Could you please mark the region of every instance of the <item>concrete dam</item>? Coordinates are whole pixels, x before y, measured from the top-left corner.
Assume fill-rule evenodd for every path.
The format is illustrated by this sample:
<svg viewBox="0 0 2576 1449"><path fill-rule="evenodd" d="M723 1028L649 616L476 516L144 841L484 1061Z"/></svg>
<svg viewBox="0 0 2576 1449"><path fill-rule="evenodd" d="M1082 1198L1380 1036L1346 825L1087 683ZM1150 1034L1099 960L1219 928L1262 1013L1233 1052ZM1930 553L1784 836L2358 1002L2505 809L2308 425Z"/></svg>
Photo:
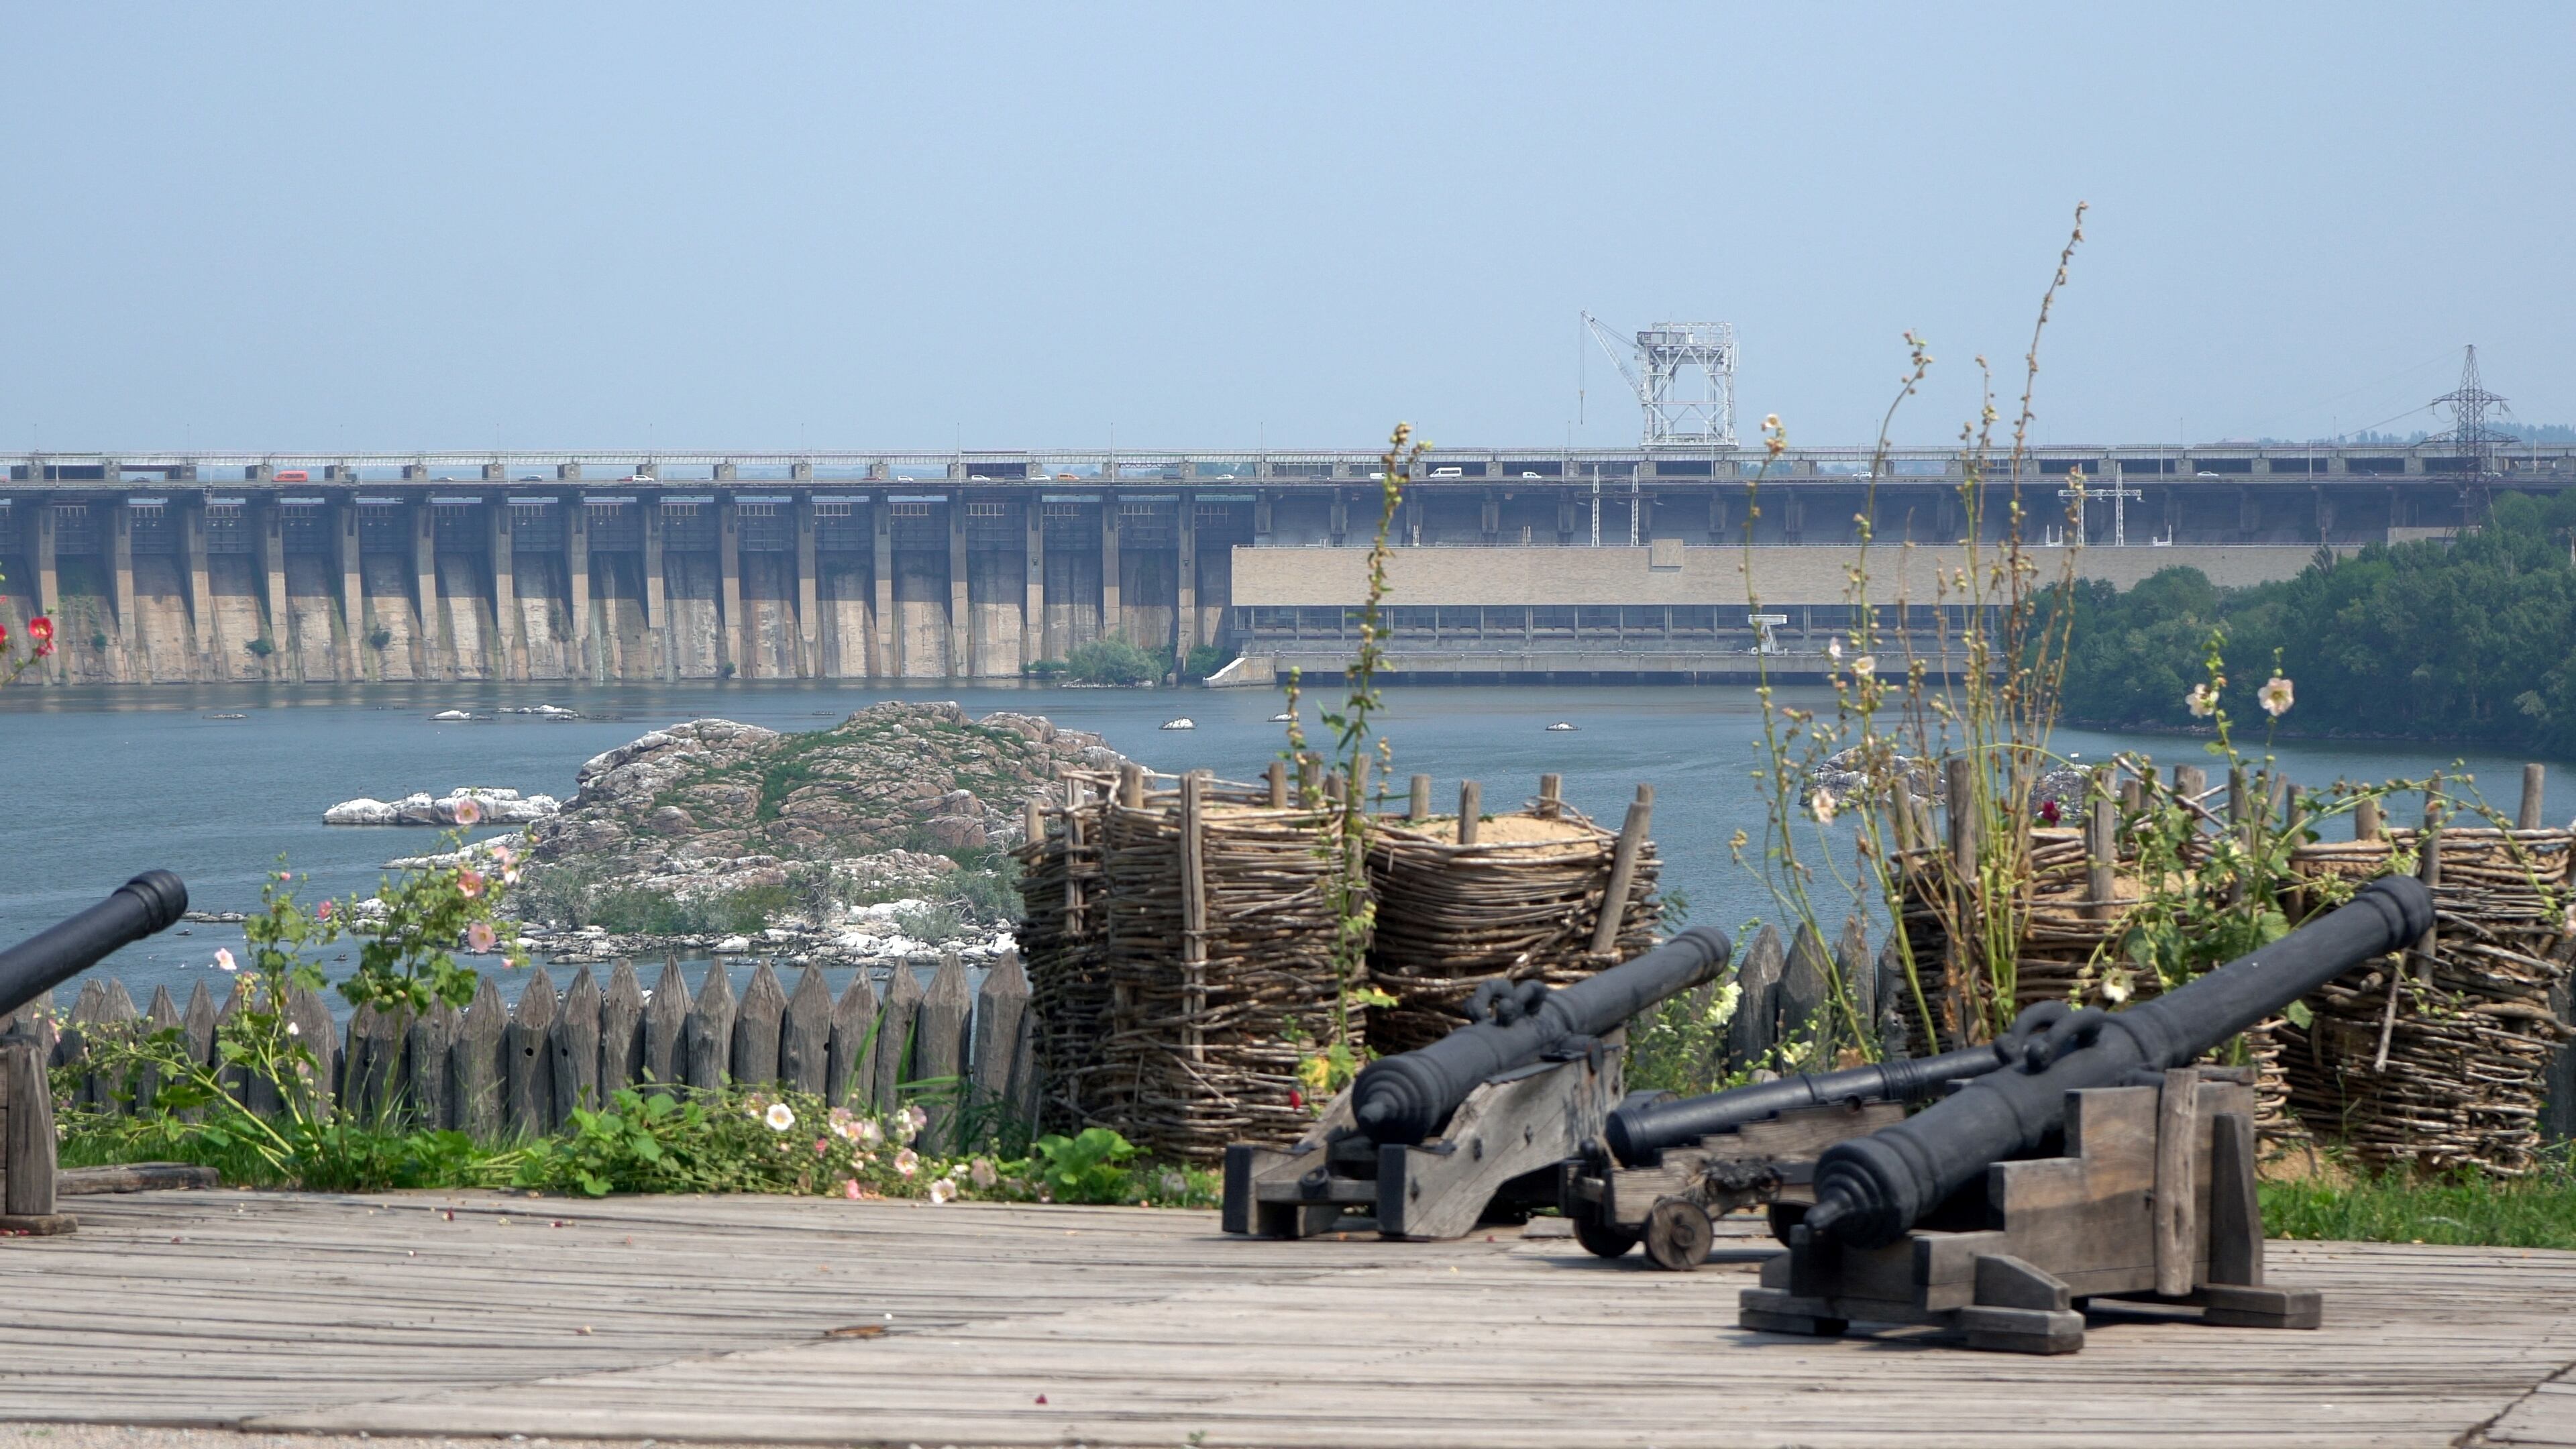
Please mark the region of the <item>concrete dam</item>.
<svg viewBox="0 0 2576 1449"><path fill-rule="evenodd" d="M996 679L1104 636L1182 652L1210 643L1245 656L1232 678L1259 683L1288 665L1334 670L1348 657L1378 503L1374 454L1253 454L635 455L387 456L15 455L0 493L0 618L14 633L39 612L56 619L58 654L21 683L338 682L392 680ZM1395 520L1390 619L1396 668L1425 676L1734 678L1750 674L1755 648L1808 656L1855 621L1845 578L1866 515L1875 537L1873 602L1925 627L1964 524L1953 455L1809 449L1770 463L1735 450L1435 452ZM2520 447L2471 467L2427 449L2278 449L2235 447L2041 450L2016 485L1992 483L1987 535L2017 490L2033 544L2120 586L2185 563L2230 586L2290 576L2317 553L2473 527L2494 491L2576 486L2576 448Z"/></svg>

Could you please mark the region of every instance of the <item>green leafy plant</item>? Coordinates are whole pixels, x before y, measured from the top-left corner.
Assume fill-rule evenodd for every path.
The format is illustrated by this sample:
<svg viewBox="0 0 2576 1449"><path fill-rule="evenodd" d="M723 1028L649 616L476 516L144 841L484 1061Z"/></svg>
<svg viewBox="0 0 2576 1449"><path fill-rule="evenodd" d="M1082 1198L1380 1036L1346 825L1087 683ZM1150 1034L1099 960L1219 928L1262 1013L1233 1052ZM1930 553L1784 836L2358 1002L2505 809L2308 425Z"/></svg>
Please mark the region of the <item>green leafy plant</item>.
<svg viewBox="0 0 2576 1449"><path fill-rule="evenodd" d="M1136 1155L1136 1148L1113 1130L1090 1126L1071 1138L1057 1133L1043 1136L1031 1144L1030 1175L1053 1201L1086 1204L1112 1204L1126 1201L1131 1177L1124 1164Z"/></svg>
<svg viewBox="0 0 2576 1449"><path fill-rule="evenodd" d="M1387 669L1383 602L1388 593L1389 537L1406 488L1415 478L1428 449L1406 422L1394 427L1380 472L1380 510L1366 562L1367 589L1353 658L1346 668L1343 703L1318 714L1328 742L1324 752L1310 750L1300 711L1302 672L1292 667L1286 685L1286 760L1297 768L1303 806L1325 813L1325 827L1316 847L1329 866L1325 881L1326 905L1336 924L1331 954L1336 979L1330 1037L1299 1061L1297 1073L1317 1110L1356 1075L1366 1057L1354 1027L1354 1012L1370 1005L1393 1005L1395 1000L1367 986L1366 959L1375 924L1375 902L1367 879L1367 858L1373 832L1365 785L1373 767L1381 780L1392 772L1392 742L1373 732L1375 716L1384 708L1377 680ZM1337 785L1329 796L1317 772Z"/></svg>
<svg viewBox="0 0 2576 1449"><path fill-rule="evenodd" d="M265 660L276 652L277 646L271 639L265 636L260 636L247 641L244 646L246 651L254 657Z"/></svg>
<svg viewBox="0 0 2576 1449"><path fill-rule="evenodd" d="M1147 684L1159 679L1168 669L1167 656L1140 646L1121 637L1113 636L1084 642L1069 651L1063 669L1064 676L1080 683L1127 686Z"/></svg>
<svg viewBox="0 0 2576 1449"><path fill-rule="evenodd" d="M466 1005L480 977L451 954L457 945L518 960L514 926L495 920L494 908L518 874L507 847L474 863L415 871L382 883L360 925L356 908L326 899L308 912L293 891L294 874L281 868L263 880L262 909L243 923L251 958L245 968L226 948L216 951L215 967L236 974L233 1001L216 1029L214 1063L196 1061L175 1030L99 1033L76 1069L103 1075L117 1100L131 1106L146 1083L152 1084L149 1111L73 1113L63 1130L103 1139L99 1151L140 1148L185 1160L224 1163L243 1179L337 1189L375 1180L402 1185L454 1167L462 1139L389 1133L339 1107L306 1035L308 1018L327 1030L329 1018L298 1006L326 984L319 954L352 933L361 937L358 967L338 988L349 1001L387 1011L423 1012L438 1002ZM462 848L460 830L445 837L452 850Z"/></svg>

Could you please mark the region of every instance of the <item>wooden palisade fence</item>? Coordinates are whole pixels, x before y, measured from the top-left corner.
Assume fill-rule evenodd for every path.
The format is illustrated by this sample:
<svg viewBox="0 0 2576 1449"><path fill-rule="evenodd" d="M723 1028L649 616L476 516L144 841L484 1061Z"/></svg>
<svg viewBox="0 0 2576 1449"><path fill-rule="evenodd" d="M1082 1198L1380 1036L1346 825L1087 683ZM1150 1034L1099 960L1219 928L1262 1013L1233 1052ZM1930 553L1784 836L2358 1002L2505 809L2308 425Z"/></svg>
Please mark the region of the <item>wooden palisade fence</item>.
<svg viewBox="0 0 2576 1449"><path fill-rule="evenodd" d="M560 993L543 966L526 972L514 1004L487 973L464 1011L445 1006L419 1016L361 1007L340 1030L321 996L298 992L288 1007L339 1107L362 1122L459 1130L486 1141L557 1132L576 1107L598 1107L622 1087L780 1085L860 1109L890 1109L902 1084L925 1083L918 1097L933 1118L924 1141L941 1149L963 1147L950 1123L959 1100L976 1101L975 1120L986 1136L1024 1134L1036 1101L1028 982L1016 954L1005 952L973 992L965 965L954 953L943 956L926 991L909 963L893 969L882 997L865 969L835 1000L820 969L805 967L791 992L768 961L756 963L739 998L720 964L692 994L673 959L648 993L630 960L617 962L604 988L584 964ZM54 1065L77 1065L99 1032L176 1030L191 1059L212 1064L217 1025L228 1008L200 981L184 1009L161 987L141 1011L120 981L95 977L85 984L50 1049ZM75 1101L120 1110L150 1106L156 1083L118 1084L93 1071L81 1077ZM275 1109L274 1087L248 1082L250 1105ZM52 1016L43 1003L24 1010Z"/></svg>

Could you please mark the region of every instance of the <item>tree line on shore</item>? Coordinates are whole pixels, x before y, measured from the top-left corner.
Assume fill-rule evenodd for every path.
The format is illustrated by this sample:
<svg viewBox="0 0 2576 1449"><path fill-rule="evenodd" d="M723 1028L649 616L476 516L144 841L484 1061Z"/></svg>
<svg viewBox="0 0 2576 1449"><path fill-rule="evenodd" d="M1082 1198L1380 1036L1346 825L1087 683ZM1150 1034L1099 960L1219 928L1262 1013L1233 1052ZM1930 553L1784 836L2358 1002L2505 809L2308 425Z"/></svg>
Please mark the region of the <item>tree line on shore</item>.
<svg viewBox="0 0 2576 1449"><path fill-rule="evenodd" d="M2051 589L2043 607L2072 611L2066 657L2061 713L2068 722L2105 726L2190 725L2187 693L2203 680L2213 633L2226 662L2223 705L2240 717L2254 718L2255 693L2275 671L2295 682L2299 710L2283 722L2306 733L2436 738L2559 750L2576 746L2576 496L2498 496L2485 524L2454 539L2372 545L2341 559L2325 549L2295 578L2239 589L2219 589L2195 568L2161 570L2124 593L2096 580Z"/></svg>

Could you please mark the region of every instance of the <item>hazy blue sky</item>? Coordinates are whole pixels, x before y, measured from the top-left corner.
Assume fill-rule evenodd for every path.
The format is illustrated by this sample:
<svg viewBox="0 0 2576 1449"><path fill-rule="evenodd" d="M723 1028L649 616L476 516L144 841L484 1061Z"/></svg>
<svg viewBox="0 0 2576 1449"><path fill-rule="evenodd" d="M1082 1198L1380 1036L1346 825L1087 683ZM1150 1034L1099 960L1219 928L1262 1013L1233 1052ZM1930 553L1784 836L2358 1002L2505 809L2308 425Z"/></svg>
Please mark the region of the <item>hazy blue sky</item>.
<svg viewBox="0 0 2576 1449"><path fill-rule="evenodd" d="M2046 346L2040 426L2053 441L2314 434L2375 424L2450 387L2463 341L2526 421L2575 419L2576 13L2563 6L1449 6L133 5L0 2L0 445L57 448L810 447L1366 445L1399 417L1450 443L1631 443L1637 411L1596 352L1586 427L1575 428L1578 309L1631 328L1666 317L1736 323L1744 417L1777 410L1801 442L1866 441L1901 369L1903 328L1931 339L1939 382L1898 424L1905 439L1941 441L1974 406L1973 353L2013 372L2074 203L2092 202L2087 241Z"/></svg>

